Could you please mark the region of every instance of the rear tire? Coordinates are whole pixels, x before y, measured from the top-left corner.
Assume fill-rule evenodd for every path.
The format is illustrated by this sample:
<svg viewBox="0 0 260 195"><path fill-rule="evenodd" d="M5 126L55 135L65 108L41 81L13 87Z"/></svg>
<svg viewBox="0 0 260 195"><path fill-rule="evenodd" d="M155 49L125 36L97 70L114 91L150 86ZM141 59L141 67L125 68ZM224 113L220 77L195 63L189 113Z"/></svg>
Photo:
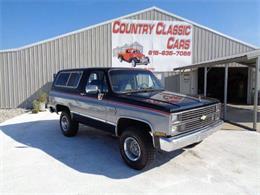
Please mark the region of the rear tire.
<svg viewBox="0 0 260 195"><path fill-rule="evenodd" d="M123 60L122 56L119 56L118 58L121 63Z"/></svg>
<svg viewBox="0 0 260 195"><path fill-rule="evenodd" d="M145 57L147 60L148 61L144 64L147 65L151 62L150 61L149 57Z"/></svg>
<svg viewBox="0 0 260 195"><path fill-rule="evenodd" d="M70 113L67 111L62 111L60 118L60 127L62 132L64 136L69 137L71 137L76 135L78 131L78 122L72 119Z"/></svg>
<svg viewBox="0 0 260 195"><path fill-rule="evenodd" d="M139 127L133 126L135 127L130 127L125 130L120 137L120 152L123 159L128 166L134 169L139 170L140 170L151 164L155 156L155 149L153 146L152 138L148 131L144 131L144 129L140 129Z"/></svg>

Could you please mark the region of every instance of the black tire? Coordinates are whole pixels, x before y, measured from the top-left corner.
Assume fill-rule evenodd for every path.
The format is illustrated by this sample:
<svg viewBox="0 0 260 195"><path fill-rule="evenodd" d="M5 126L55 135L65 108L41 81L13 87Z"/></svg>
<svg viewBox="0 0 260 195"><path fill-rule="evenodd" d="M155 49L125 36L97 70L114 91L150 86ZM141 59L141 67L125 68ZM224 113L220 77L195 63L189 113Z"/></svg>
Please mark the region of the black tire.
<svg viewBox="0 0 260 195"><path fill-rule="evenodd" d="M118 58L121 63L123 60L122 56L119 56Z"/></svg>
<svg viewBox="0 0 260 195"><path fill-rule="evenodd" d="M62 132L64 136L69 137L75 136L77 134L78 130L78 122L72 119L70 114L69 111L62 111L61 115L60 116L60 127ZM67 128L64 127L65 119L67 122Z"/></svg>
<svg viewBox="0 0 260 195"><path fill-rule="evenodd" d="M148 131L144 131L144 129L140 129L139 127L133 126L135 127L130 127L125 130L120 137L120 144L119 142L120 148L120 152L123 159L128 166L134 169L139 170L140 170L151 164L151 163L154 159L155 155L155 149L153 145L152 138ZM133 139L138 143L140 151L140 156L135 160L130 159L127 154L125 148L125 143L127 139Z"/></svg>
<svg viewBox="0 0 260 195"><path fill-rule="evenodd" d="M144 57L147 59L147 63L144 64L147 65L151 62L150 61L149 57Z"/></svg>
<svg viewBox="0 0 260 195"><path fill-rule="evenodd" d="M135 58L131 60L132 67L136 67L137 61Z"/></svg>

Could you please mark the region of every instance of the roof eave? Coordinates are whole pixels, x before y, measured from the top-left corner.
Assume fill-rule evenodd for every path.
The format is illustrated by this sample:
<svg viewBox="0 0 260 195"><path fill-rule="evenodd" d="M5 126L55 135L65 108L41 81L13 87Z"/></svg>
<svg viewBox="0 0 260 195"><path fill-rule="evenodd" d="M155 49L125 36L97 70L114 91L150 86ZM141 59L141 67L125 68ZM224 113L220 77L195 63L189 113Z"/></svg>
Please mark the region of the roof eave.
<svg viewBox="0 0 260 195"><path fill-rule="evenodd" d="M256 50L255 50L248 52L246 52L234 55L222 57L220 58L209 60L193 64L190 65L177 68L174 69L174 71L179 70L195 68L206 67L216 66L219 65L231 63L239 63L243 65L252 66L256 63L256 60L259 56L260 58L260 49Z"/></svg>

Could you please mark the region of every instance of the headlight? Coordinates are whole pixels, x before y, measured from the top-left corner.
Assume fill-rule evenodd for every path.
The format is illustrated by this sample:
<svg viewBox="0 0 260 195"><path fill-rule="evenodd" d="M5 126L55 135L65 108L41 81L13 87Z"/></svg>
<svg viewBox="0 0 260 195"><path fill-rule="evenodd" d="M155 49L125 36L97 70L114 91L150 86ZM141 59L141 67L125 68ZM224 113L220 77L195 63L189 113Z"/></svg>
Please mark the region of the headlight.
<svg viewBox="0 0 260 195"><path fill-rule="evenodd" d="M178 121L178 118L176 114L172 114L171 116L171 120L173 123Z"/></svg>
<svg viewBox="0 0 260 195"><path fill-rule="evenodd" d="M173 132L174 131L178 131L179 130L181 126L180 125L180 119L179 115L173 113L172 115L171 113L171 131Z"/></svg>
<svg viewBox="0 0 260 195"><path fill-rule="evenodd" d="M171 131L173 132L176 131L184 131L186 127L186 125L184 124L180 124L178 125L172 125Z"/></svg>
<svg viewBox="0 0 260 195"><path fill-rule="evenodd" d="M219 104L216 104L216 112L220 112L221 110L221 103L217 103Z"/></svg>
<svg viewBox="0 0 260 195"><path fill-rule="evenodd" d="M177 131L178 130L178 126L177 125L173 125L171 131L174 132L172 131Z"/></svg>

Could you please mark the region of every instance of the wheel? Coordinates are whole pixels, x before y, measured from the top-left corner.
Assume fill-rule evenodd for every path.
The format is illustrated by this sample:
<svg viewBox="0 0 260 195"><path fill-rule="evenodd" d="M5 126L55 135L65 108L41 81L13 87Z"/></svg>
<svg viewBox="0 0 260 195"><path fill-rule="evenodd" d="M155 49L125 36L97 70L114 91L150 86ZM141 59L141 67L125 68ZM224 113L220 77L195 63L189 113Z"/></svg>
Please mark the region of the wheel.
<svg viewBox="0 0 260 195"><path fill-rule="evenodd" d="M147 65L151 62L150 61L149 57L145 57L147 60L148 61L144 64Z"/></svg>
<svg viewBox="0 0 260 195"><path fill-rule="evenodd" d="M119 56L118 58L121 63L123 60L122 56Z"/></svg>
<svg viewBox="0 0 260 195"><path fill-rule="evenodd" d="M202 142L201 140L200 142L194 143L190 145L183 147L188 149L191 148L192 148L196 146Z"/></svg>
<svg viewBox="0 0 260 195"><path fill-rule="evenodd" d="M120 152L122 157L126 164L132 168L137 170L141 170L142 169L148 165L153 161L155 154L155 149L153 146L151 135L146 131L137 127L129 127L124 131L120 137Z"/></svg>
<svg viewBox="0 0 260 195"><path fill-rule="evenodd" d="M132 67L136 67L136 60L134 59L131 60L132 66Z"/></svg>
<svg viewBox="0 0 260 195"><path fill-rule="evenodd" d="M71 117L70 113L67 111L62 111L60 118L60 127L62 132L64 136L71 137L76 135L78 131L78 122L74 121Z"/></svg>

